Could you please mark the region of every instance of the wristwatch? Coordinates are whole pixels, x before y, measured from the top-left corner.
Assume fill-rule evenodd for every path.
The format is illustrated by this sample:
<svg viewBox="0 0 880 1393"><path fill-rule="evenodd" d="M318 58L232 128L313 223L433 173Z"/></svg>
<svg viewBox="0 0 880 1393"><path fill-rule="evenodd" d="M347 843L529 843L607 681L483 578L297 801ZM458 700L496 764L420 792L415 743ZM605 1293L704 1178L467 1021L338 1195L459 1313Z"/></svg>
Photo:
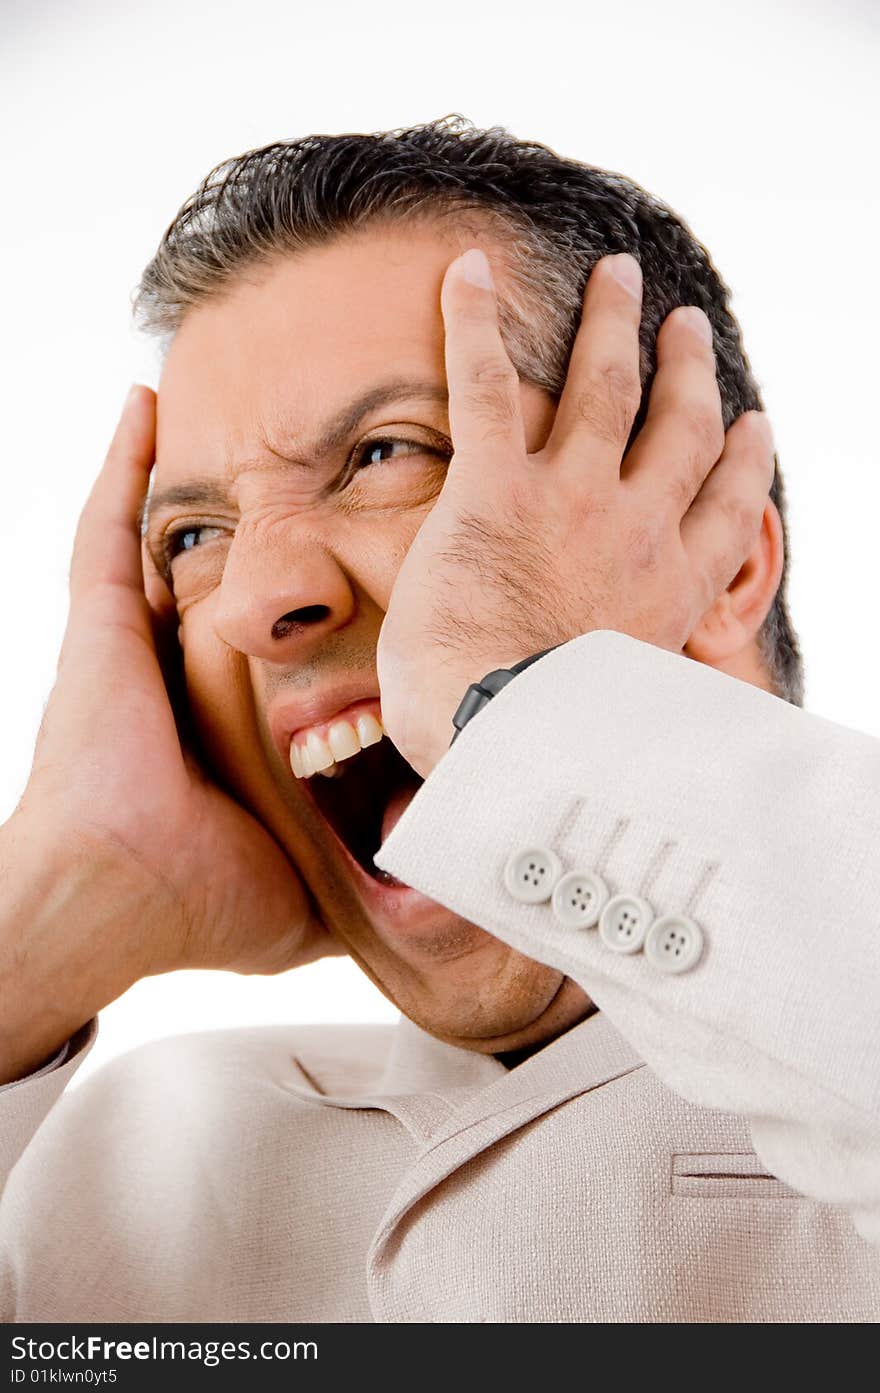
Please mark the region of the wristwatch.
<svg viewBox="0 0 880 1393"><path fill-rule="evenodd" d="M463 727L501 690L519 673L560 645L555 645L520 661L508 669L496 669L485 675L480 681L469 686L453 717L455 732L450 743L450 747L454 743Z"/></svg>

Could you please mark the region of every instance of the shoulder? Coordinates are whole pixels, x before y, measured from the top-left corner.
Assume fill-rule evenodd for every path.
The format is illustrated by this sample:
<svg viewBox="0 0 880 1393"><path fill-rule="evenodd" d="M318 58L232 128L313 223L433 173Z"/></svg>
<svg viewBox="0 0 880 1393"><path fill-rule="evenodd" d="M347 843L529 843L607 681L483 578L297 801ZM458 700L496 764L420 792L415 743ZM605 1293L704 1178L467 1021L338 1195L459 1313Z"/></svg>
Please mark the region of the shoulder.
<svg viewBox="0 0 880 1393"><path fill-rule="evenodd" d="M289 1128L292 1113L309 1106L303 1097L314 1084L314 1066L357 1079L381 1072L395 1026L281 1025L185 1034L148 1042L108 1061L80 1084L74 1083L49 1113L10 1176L4 1201L7 1215L20 1197L26 1208L57 1209L60 1203L80 1204L86 1187L96 1198L103 1185L118 1192L158 1193L181 1184L182 1175L224 1158L229 1163L257 1134L267 1141Z"/></svg>
<svg viewBox="0 0 880 1393"><path fill-rule="evenodd" d="M209 1084L224 1092L237 1087L273 1087L300 1080L299 1062L322 1058L342 1069L382 1068L395 1031L395 1025L281 1024L270 1026L204 1031L166 1037L142 1044L107 1062L79 1086L75 1085L70 1094L91 1102L134 1086L167 1090L176 1094Z"/></svg>
<svg viewBox="0 0 880 1393"><path fill-rule="evenodd" d="M311 1175L328 1145L324 1110L309 1103L307 1059L326 1058L344 1073L347 1059L356 1070L366 1058L384 1059L394 1026L276 1026L196 1033L151 1041L111 1060L65 1094L51 1110L10 1175L0 1207L0 1290L8 1286L7 1304L22 1319L87 1319L176 1318L200 1299L224 1302L238 1280L240 1250L272 1254L273 1236L290 1224L290 1197L278 1199L296 1175Z"/></svg>

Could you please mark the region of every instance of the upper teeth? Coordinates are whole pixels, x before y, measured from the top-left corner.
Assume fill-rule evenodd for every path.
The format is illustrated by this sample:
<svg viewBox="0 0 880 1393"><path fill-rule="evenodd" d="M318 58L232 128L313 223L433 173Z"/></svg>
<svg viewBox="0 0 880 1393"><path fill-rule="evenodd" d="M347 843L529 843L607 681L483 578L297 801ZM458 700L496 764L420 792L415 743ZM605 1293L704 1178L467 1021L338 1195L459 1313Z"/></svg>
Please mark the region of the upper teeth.
<svg viewBox="0 0 880 1393"><path fill-rule="evenodd" d="M303 741L301 731L299 741L291 741L289 755L292 772L296 778L307 778L318 772L330 778L340 772L339 764L364 748L380 741L385 733L381 721L369 712L361 712L354 720L338 719L330 725L324 738L314 729L309 730Z"/></svg>

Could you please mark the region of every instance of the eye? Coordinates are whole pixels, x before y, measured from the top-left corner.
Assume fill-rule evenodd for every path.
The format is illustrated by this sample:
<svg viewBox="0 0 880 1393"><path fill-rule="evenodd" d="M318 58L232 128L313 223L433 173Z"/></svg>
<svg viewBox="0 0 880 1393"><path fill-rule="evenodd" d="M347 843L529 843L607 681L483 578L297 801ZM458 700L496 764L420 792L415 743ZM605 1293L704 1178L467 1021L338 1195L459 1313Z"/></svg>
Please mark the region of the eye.
<svg viewBox="0 0 880 1393"><path fill-rule="evenodd" d="M440 456L448 460L452 454L452 449L417 441L392 437L378 437L361 443L354 452L353 463L357 469L364 469L374 465L385 463L392 459L423 454ZM392 454L397 449L397 455Z"/></svg>
<svg viewBox="0 0 880 1393"><path fill-rule="evenodd" d="M223 534L223 529L210 525L190 525L169 530L164 541L164 552L168 564L183 553L195 550L206 542L215 539Z"/></svg>

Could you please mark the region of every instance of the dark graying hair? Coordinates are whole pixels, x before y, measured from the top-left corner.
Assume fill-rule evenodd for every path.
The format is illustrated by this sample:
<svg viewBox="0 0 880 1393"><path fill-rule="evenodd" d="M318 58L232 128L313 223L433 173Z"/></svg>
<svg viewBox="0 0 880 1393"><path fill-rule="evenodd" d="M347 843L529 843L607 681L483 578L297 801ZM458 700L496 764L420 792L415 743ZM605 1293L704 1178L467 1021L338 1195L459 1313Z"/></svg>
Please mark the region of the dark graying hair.
<svg viewBox="0 0 880 1393"><path fill-rule="evenodd" d="M625 177L562 157L543 144L519 140L502 127L479 129L457 113L419 126L370 134L315 135L271 144L223 162L210 172L174 218L141 279L133 304L138 324L167 344L190 309L230 287L242 271L382 221L444 222L495 233L501 254L504 289L499 313L505 344L519 375L559 398L580 317L584 285L597 259L628 250L640 260L645 278L641 341L642 406L633 432L642 424L656 364L655 338L662 321L677 304L699 305L711 319L725 429L744 411L763 408L760 393L742 346L740 328L729 307L729 292L702 246L675 212ZM773 690L792 703L802 702L803 667L786 600L788 541L782 478L778 468L771 493L784 523L786 562L780 587L759 636L760 649Z"/></svg>

